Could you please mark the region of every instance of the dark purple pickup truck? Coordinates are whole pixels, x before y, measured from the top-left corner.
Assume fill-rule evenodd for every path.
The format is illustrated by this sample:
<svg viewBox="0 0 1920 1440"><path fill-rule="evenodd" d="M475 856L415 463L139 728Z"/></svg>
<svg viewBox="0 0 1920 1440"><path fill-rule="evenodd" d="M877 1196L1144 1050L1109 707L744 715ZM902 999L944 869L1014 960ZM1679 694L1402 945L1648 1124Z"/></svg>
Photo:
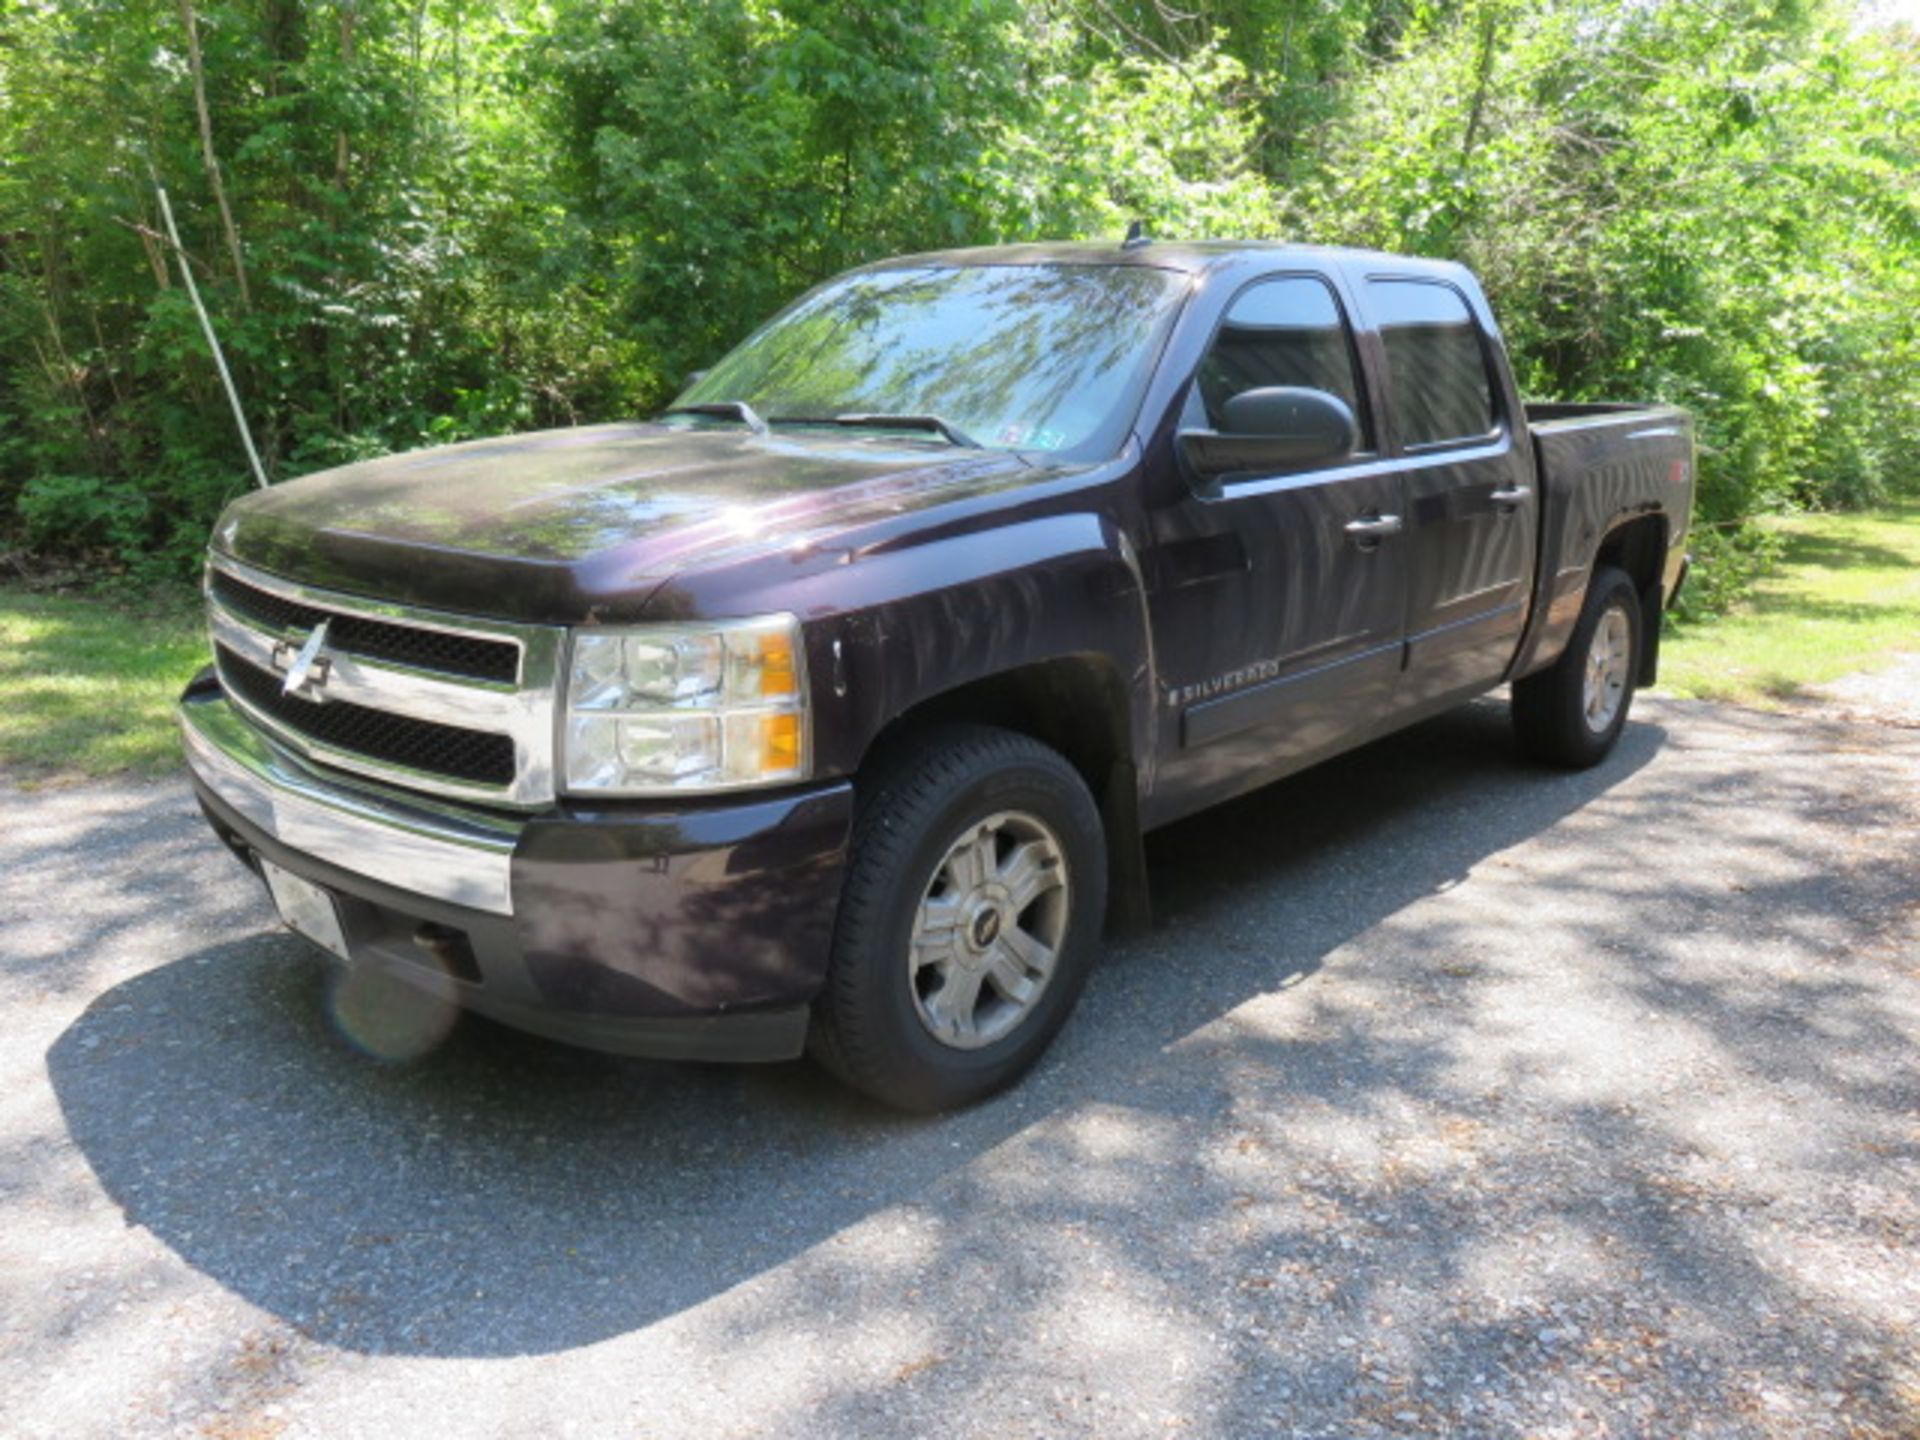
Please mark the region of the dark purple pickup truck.
<svg viewBox="0 0 1920 1440"><path fill-rule="evenodd" d="M1519 742L1547 762L1587 766L1607 755L1656 659L1660 614L1681 582L1694 479L1690 421L1668 407L1522 404L1481 289L1461 266L1380 254L1260 244L1128 242L959 251L886 261L820 285L723 358L658 419L504 438L362 463L243 498L219 520L205 575L214 660L180 704L187 756L211 824L267 881L287 923L340 956L537 1034L622 1053L746 1061L814 1054L848 1082L887 1103L923 1110L972 1101L1020 1075L1070 1014L1109 922L1145 918L1141 834L1509 682Z"/></svg>

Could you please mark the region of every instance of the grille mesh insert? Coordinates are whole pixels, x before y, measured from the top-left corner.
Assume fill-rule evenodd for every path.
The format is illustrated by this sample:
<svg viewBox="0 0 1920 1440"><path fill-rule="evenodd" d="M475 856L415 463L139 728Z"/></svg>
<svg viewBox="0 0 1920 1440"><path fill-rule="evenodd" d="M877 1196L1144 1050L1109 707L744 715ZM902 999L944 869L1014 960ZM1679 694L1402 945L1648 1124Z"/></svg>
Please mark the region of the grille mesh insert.
<svg viewBox="0 0 1920 1440"><path fill-rule="evenodd" d="M217 569L211 575L210 593L230 610L257 623L279 630L310 630L324 620L330 621L328 647L342 652L472 678L513 683L519 676L519 648L512 643L419 628L324 609L296 602L244 582Z"/></svg>
<svg viewBox="0 0 1920 1440"><path fill-rule="evenodd" d="M506 787L515 780L515 752L512 737L403 716L342 701L314 702L284 695L279 675L259 668L225 646L215 646L223 684L248 705L296 733L319 743L388 764L470 783Z"/></svg>

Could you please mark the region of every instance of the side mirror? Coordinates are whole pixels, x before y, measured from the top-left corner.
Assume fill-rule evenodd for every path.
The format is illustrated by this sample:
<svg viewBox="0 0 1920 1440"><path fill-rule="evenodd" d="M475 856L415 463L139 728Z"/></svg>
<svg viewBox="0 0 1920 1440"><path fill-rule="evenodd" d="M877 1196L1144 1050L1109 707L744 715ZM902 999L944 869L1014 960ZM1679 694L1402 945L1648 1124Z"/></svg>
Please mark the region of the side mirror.
<svg viewBox="0 0 1920 1440"><path fill-rule="evenodd" d="M1242 392L1225 401L1221 408L1222 430L1184 430L1177 437L1182 456L1193 474L1204 482L1216 482L1230 476L1271 474L1329 464L1354 453L1359 432L1352 410L1343 400L1325 391L1296 387L1263 387Z"/></svg>

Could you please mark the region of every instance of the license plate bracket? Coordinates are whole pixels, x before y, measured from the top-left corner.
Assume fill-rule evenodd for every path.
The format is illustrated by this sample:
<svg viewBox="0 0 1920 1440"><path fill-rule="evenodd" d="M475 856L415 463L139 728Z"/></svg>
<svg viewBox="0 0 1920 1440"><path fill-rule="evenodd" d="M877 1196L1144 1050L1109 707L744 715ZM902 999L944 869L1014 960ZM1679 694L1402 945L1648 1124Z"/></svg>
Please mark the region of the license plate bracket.
<svg viewBox="0 0 1920 1440"><path fill-rule="evenodd" d="M289 929L344 960L351 958L336 900L332 893L323 887L291 873L263 858L260 864L281 920Z"/></svg>

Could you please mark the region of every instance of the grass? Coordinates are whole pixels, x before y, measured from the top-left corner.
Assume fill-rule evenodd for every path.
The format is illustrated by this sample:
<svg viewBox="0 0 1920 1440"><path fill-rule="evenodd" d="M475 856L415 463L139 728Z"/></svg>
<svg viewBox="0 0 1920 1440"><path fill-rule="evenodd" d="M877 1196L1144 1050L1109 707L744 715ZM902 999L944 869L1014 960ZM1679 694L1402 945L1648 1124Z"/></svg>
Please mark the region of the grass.
<svg viewBox="0 0 1920 1440"><path fill-rule="evenodd" d="M0 766L17 782L123 773L158 774L180 765L180 748L170 711L181 687L209 657L196 590L185 585L141 594L111 597L48 595L0 587Z"/></svg>
<svg viewBox="0 0 1920 1440"><path fill-rule="evenodd" d="M1920 503L1871 512L1793 517L1769 521L1784 541L1779 564L1732 613L1711 622L1689 624L1665 638L1661 655L1661 689L1677 695L1767 705L1852 672L1879 668L1901 652L1920 652Z"/></svg>

